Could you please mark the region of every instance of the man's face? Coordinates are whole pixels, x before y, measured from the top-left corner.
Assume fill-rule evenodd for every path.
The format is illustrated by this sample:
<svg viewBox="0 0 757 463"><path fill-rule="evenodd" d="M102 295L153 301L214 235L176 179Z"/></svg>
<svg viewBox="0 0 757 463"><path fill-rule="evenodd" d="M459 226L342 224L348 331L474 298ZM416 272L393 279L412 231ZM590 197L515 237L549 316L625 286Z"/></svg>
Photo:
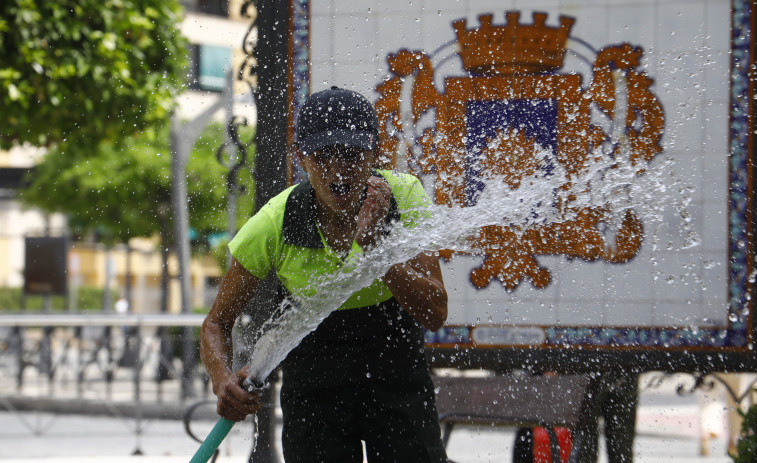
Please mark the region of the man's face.
<svg viewBox="0 0 757 463"><path fill-rule="evenodd" d="M317 201L327 214L332 215L345 216L356 215L359 211L361 196L370 176L375 159L375 154L371 151L364 151L358 148L341 146L330 146L315 151L301 158L302 165L306 172L315 191Z"/></svg>

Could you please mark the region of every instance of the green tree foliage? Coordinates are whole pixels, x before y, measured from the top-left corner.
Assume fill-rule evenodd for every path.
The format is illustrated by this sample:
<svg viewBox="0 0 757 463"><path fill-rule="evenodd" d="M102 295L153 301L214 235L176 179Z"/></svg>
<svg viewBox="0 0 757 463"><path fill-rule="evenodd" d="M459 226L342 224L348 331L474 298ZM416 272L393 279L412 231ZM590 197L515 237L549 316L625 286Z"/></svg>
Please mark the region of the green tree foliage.
<svg viewBox="0 0 757 463"><path fill-rule="evenodd" d="M740 436L737 444L736 455L731 455L735 463L757 463L757 405L752 405L746 413L739 411L743 419Z"/></svg>
<svg viewBox="0 0 757 463"><path fill-rule="evenodd" d="M46 146L65 141L95 146L102 140L128 136L168 117L173 107L173 96L180 91L184 82L186 66L186 43L178 31L182 10L177 0L5 0L0 3L0 128L0 149L27 142L37 146Z"/></svg>
<svg viewBox="0 0 757 463"><path fill-rule="evenodd" d="M149 129L120 143L103 142L94 154L68 144L67 152L52 150L30 175L30 185L20 194L23 202L49 212L62 212L68 216L70 227L75 234L98 233L103 240L125 242L131 237L161 235L165 244L170 244L174 229L171 196L171 154L169 146L169 129L166 123L158 129ZM212 124L202 133L189 157L187 165L187 183L190 226L202 235L224 232L227 227L227 205L226 170L216 159L216 152L224 139L224 128L219 124ZM251 215L253 206L250 169L240 169L240 183L247 186L249 191L239 199L238 216L240 222Z"/></svg>
<svg viewBox="0 0 757 463"><path fill-rule="evenodd" d="M75 296L76 301L69 301L69 296L50 296L51 311L61 311L71 308L67 305L71 302L74 303L77 311L102 311L103 288L84 286L77 289ZM0 287L0 312L19 312L23 304L25 312L42 312L44 305L44 296L33 295L28 297L27 295L22 305L22 288L18 288ZM111 292L111 298L117 297L116 292Z"/></svg>

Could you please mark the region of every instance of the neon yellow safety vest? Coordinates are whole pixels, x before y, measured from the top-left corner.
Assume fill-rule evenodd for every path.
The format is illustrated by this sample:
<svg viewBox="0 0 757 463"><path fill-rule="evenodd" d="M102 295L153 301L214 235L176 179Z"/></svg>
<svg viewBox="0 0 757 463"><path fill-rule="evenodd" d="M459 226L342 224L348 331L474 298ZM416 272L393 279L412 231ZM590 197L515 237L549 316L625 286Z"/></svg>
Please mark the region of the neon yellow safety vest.
<svg viewBox="0 0 757 463"><path fill-rule="evenodd" d="M229 245L232 256L245 268L255 276L262 279L273 269L286 289L296 297L311 296L318 290L312 283L318 278L327 276L340 269L344 261L327 244L315 221L315 196L312 186L306 181L287 189L272 199L241 228ZM386 221L399 221L399 226L414 227L419 219L427 214L430 201L418 179L411 175L381 170L373 172L387 181L392 190L391 209ZM340 310L370 306L386 301L393 297L383 281L376 279L371 285L356 292L340 306ZM355 241L345 262L363 252Z"/></svg>

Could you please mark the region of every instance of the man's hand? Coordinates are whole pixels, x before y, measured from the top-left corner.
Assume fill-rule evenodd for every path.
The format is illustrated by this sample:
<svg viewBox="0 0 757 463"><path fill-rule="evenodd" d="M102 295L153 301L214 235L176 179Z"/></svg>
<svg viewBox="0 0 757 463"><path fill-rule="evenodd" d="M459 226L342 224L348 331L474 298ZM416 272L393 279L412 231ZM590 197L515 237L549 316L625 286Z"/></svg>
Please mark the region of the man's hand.
<svg viewBox="0 0 757 463"><path fill-rule="evenodd" d="M237 372L229 375L225 381L221 384L214 391L218 398L217 411L220 416L233 421L243 421L247 415L257 413L261 407L259 394L254 393L250 393L242 387L242 382L249 376L248 365Z"/></svg>
<svg viewBox="0 0 757 463"><path fill-rule="evenodd" d="M375 246L381 238L381 231L384 225L384 221L390 209L391 189L389 185L383 178L372 176L368 180L366 197L358 214L357 227L356 235L355 239L358 245L365 249Z"/></svg>

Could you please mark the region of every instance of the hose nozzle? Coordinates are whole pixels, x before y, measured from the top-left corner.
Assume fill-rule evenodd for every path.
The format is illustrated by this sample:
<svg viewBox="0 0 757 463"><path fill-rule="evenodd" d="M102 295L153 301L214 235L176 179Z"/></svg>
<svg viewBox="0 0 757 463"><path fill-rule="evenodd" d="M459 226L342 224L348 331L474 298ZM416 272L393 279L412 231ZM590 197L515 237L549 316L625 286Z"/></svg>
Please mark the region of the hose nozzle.
<svg viewBox="0 0 757 463"><path fill-rule="evenodd" d="M270 387L270 383L266 382L259 381L247 378L242 382L242 387L249 393L254 393L259 394Z"/></svg>

